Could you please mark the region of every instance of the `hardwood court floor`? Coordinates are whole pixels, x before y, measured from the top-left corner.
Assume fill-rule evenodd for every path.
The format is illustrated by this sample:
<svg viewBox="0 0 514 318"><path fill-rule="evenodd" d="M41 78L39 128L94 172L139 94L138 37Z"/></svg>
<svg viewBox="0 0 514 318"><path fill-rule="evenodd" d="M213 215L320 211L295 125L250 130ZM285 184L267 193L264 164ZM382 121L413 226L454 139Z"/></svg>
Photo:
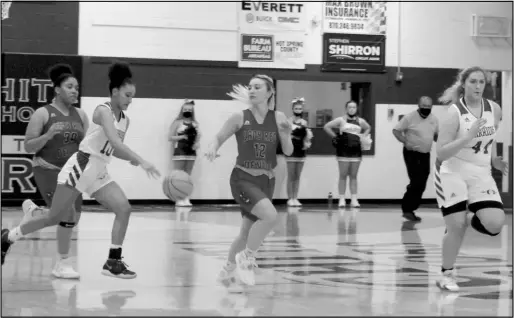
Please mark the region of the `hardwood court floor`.
<svg viewBox="0 0 514 318"><path fill-rule="evenodd" d="M72 243L72 254L76 256L76 265L82 276L79 281L53 279L50 275L56 254L55 227L35 234L13 246L2 269L2 316L91 316L95 315L146 316L221 316L270 316L274 315L347 316L385 315L512 316L512 214L508 215L502 234L492 238L481 235L469 228L458 262L458 270L461 292L456 294L443 293L433 283L440 270L440 249L444 226L440 213L433 209L421 209L418 214L424 219L421 223L404 222L396 208L387 207L338 210L331 211L318 207L281 209L278 224L258 255L259 272L256 286L248 287L243 294L230 294L215 281L226 256L230 242L238 232L240 214L232 207L197 207L192 208L155 207L139 208L133 214L124 247L125 260L139 276L133 280L123 280L103 276L100 272L108 252L113 214L101 212L98 208L86 207ZM2 227L17 225L22 216L18 209L3 210Z"/></svg>

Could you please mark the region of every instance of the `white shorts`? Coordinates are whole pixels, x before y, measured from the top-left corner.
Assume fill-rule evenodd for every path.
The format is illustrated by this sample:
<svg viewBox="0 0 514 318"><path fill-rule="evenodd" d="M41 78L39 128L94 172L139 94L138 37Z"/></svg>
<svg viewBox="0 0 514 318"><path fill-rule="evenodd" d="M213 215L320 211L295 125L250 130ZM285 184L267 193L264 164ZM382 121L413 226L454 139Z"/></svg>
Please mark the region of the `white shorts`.
<svg viewBox="0 0 514 318"><path fill-rule="evenodd" d="M76 189L82 193L86 193L92 198L94 193L108 184L113 181L107 171L107 166L106 162L95 157L90 157L89 155L79 151L71 156L61 170L58 176L57 182L60 184L66 185Z"/></svg>
<svg viewBox="0 0 514 318"><path fill-rule="evenodd" d="M465 200L468 204L485 201L491 201L502 202L500 194L495 181L492 176L491 168L479 166L473 164L456 158L452 158L441 164L437 159L434 171L434 182L437 201L440 208L446 208L454 205Z"/></svg>

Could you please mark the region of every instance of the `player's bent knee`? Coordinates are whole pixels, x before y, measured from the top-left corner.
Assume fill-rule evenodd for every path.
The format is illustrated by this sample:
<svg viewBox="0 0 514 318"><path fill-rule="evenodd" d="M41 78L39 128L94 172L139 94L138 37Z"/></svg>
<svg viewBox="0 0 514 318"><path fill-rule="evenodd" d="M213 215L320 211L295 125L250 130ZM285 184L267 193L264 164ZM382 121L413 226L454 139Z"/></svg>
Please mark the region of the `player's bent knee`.
<svg viewBox="0 0 514 318"><path fill-rule="evenodd" d="M76 223L74 222L59 222L59 226L66 228L72 228L76 226Z"/></svg>
<svg viewBox="0 0 514 318"><path fill-rule="evenodd" d="M270 199L265 198L256 203L251 212L251 214L252 214L258 217L261 221L268 222L273 222L276 220L277 216L277 212Z"/></svg>

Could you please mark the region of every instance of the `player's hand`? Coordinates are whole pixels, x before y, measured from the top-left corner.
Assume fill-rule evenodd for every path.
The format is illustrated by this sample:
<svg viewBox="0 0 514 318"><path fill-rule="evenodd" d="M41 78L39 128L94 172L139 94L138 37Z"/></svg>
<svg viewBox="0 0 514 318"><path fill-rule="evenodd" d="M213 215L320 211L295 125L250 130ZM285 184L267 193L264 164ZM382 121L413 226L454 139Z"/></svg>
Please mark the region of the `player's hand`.
<svg viewBox="0 0 514 318"><path fill-rule="evenodd" d="M487 120L483 118L479 118L481 119L477 119L471 126L468 132L468 137L469 139L473 139L477 135L480 128L485 124L486 124Z"/></svg>
<svg viewBox="0 0 514 318"><path fill-rule="evenodd" d="M500 171L505 175L509 174L508 173L508 165L506 161L505 160L504 161L502 156L499 156L492 159L492 166L496 169Z"/></svg>
<svg viewBox="0 0 514 318"><path fill-rule="evenodd" d="M197 150L199 148L199 144L197 142L193 144L192 148L193 150Z"/></svg>
<svg viewBox="0 0 514 318"><path fill-rule="evenodd" d="M58 122L53 124L52 125L47 132L47 133L50 138L52 138L56 135L60 133L64 128L64 124L62 122Z"/></svg>
<svg viewBox="0 0 514 318"><path fill-rule="evenodd" d="M154 165L149 162L145 161L140 164L140 165L146 172L148 176L155 179L161 176L160 172L157 169Z"/></svg>

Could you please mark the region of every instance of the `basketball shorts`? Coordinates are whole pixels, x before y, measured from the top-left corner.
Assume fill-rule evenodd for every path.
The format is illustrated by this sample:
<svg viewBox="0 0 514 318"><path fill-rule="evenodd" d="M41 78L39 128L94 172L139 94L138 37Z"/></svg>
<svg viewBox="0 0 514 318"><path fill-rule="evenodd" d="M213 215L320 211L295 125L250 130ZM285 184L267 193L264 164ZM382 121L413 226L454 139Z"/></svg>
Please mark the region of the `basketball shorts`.
<svg viewBox="0 0 514 318"><path fill-rule="evenodd" d="M253 221L257 221L258 217L250 213L254 206L261 200L266 198L272 200L275 186L275 178L270 178L266 175L254 176L238 168L234 168L230 177L230 185L232 194L234 199L241 207L242 215Z"/></svg>
<svg viewBox="0 0 514 318"><path fill-rule="evenodd" d="M450 207L460 202L466 201L468 205L473 203L485 201L494 201L502 203L501 197L495 181L492 176L491 167L482 167L454 158L441 164L439 160L436 160L434 172L434 181L436 196L438 202L439 208L445 208Z"/></svg>
<svg viewBox="0 0 514 318"><path fill-rule="evenodd" d="M94 197L94 193L113 181L107 171L107 166L106 162L96 157L92 157L88 154L78 151L70 157L59 173L58 178L58 183L63 184L76 189L82 193L87 193L89 196Z"/></svg>
<svg viewBox="0 0 514 318"><path fill-rule="evenodd" d="M38 166L33 167L33 172L36 184L38 189L48 208L50 208L55 190L57 185L58 181L59 170L53 169L49 169ZM79 195L75 202L75 211L80 212L82 205L82 195Z"/></svg>

